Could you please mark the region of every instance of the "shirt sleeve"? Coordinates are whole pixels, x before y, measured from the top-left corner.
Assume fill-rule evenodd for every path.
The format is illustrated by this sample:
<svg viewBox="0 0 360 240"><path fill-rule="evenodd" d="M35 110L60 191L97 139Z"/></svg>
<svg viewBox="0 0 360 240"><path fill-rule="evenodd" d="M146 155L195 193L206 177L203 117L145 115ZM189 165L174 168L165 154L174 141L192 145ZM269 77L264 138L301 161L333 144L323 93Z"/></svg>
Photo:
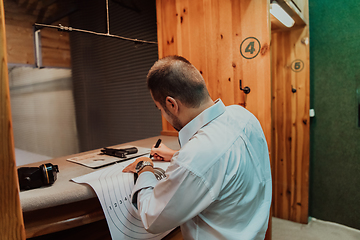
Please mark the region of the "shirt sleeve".
<svg viewBox="0 0 360 240"><path fill-rule="evenodd" d="M163 179L158 182L155 177L146 172L142 173L139 177L132 194L132 201L139 215L146 230L151 233L160 233L174 228L193 218L210 205L214 198L209 187L203 179L193 173L186 168L174 163L167 168L167 178Z"/></svg>
<svg viewBox="0 0 360 240"><path fill-rule="evenodd" d="M143 173L139 175L133 190L132 193L132 198L131 196L133 206L138 210L138 203L137 205L138 194L141 190L146 189L153 189L157 183L158 182L155 176L152 172L143 172Z"/></svg>

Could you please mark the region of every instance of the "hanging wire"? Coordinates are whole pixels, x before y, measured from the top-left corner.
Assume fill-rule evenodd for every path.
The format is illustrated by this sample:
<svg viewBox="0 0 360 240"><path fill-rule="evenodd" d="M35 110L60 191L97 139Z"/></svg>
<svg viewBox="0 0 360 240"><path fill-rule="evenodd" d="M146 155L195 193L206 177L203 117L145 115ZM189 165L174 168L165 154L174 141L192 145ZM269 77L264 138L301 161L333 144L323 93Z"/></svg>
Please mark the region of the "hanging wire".
<svg viewBox="0 0 360 240"><path fill-rule="evenodd" d="M33 25L37 26L53 28L59 29L57 30L62 31L66 31L71 32L71 31L88 33L97 35L102 36L106 36L120 39L130 41L141 43L157 44L157 42L153 41L142 40L124 37L107 33L100 33L92 31L80 29L64 26L60 24L58 25L60 26L55 25L51 25L45 24L36 23Z"/></svg>

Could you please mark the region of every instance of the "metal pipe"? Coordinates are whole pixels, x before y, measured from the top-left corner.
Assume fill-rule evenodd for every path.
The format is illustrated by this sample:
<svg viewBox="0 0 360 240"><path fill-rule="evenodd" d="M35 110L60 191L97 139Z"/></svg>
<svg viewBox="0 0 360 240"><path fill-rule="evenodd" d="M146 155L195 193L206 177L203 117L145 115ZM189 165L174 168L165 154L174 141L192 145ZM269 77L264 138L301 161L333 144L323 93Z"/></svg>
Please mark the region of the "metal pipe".
<svg viewBox="0 0 360 240"><path fill-rule="evenodd" d="M110 35L109 24L109 11L108 4L108 0L106 0L106 5L107 19L107 35Z"/></svg>

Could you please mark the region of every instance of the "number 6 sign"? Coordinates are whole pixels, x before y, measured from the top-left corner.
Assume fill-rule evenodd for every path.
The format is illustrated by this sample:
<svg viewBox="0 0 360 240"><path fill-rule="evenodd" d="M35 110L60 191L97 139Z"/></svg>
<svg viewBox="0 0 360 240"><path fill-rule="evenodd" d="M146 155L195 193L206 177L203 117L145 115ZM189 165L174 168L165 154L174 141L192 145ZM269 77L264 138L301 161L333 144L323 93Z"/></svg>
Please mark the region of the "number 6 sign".
<svg viewBox="0 0 360 240"><path fill-rule="evenodd" d="M240 46L240 52L243 57L247 59L251 59L256 57L260 51L261 47L259 40L254 37L249 37L242 41L242 42Z"/></svg>

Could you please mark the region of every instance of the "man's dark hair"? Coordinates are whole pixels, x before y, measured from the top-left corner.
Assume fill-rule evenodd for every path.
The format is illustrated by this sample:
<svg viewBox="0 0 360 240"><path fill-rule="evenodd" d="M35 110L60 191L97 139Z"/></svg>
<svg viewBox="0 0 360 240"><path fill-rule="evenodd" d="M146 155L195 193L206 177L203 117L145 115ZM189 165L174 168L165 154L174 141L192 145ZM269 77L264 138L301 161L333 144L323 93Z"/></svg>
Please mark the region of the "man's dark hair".
<svg viewBox="0 0 360 240"><path fill-rule="evenodd" d="M169 96L180 100L186 107L199 107L200 105L209 95L204 79L198 70L186 59L180 56L168 56L157 61L150 70L147 76L147 81L148 87L152 94L154 99L161 104L162 107L165 108L165 101L167 96Z"/></svg>

